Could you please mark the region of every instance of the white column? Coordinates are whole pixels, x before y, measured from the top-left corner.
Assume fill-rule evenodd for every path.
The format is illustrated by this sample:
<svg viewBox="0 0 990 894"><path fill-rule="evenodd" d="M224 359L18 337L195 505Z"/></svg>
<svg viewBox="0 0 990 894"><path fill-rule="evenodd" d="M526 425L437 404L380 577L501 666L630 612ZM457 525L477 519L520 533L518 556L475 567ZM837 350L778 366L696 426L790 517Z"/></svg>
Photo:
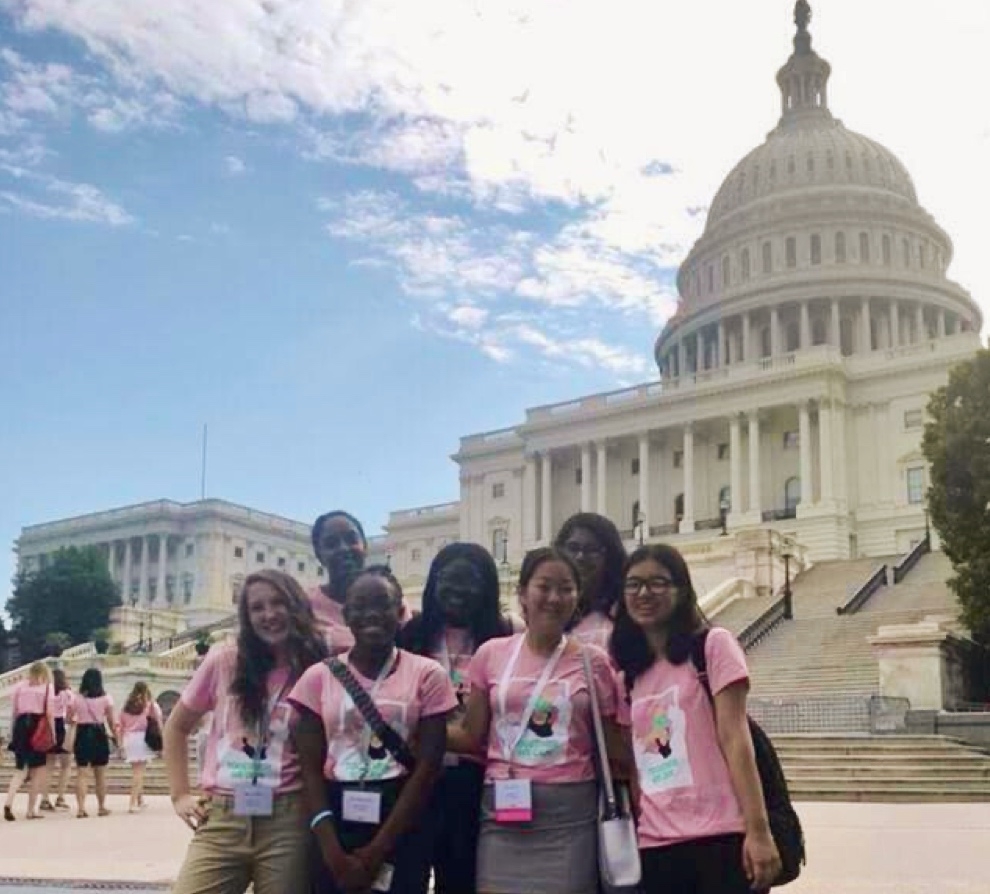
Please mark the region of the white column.
<svg viewBox="0 0 990 894"><path fill-rule="evenodd" d="M924 307L922 303L918 302L915 307L915 341L919 343L926 341L928 337L925 326L924 313Z"/></svg>
<svg viewBox="0 0 990 894"><path fill-rule="evenodd" d="M127 605L130 598L131 591L132 565L133 558L132 553L132 538L128 537L125 541L124 570L121 585L121 597L124 604Z"/></svg>
<svg viewBox="0 0 990 894"><path fill-rule="evenodd" d="M542 543L549 543L552 539L552 456L551 452L547 450L541 454L541 516L540 539Z"/></svg>
<svg viewBox="0 0 990 894"><path fill-rule="evenodd" d="M580 496L580 507L582 512L587 512L592 511L591 498L591 446L588 442L581 445L580 460L581 475Z"/></svg>
<svg viewBox="0 0 990 894"><path fill-rule="evenodd" d="M840 306L838 299L833 298L831 302L830 315L830 344L837 349L841 348Z"/></svg>
<svg viewBox="0 0 990 894"><path fill-rule="evenodd" d="M605 442L598 442L597 447L596 478L597 490L597 495L596 504L598 513L607 517L607 446Z"/></svg>
<svg viewBox="0 0 990 894"><path fill-rule="evenodd" d="M820 472L821 478L820 493L822 502L831 502L833 498L833 450L831 420L831 409L827 401L820 401L819 406Z"/></svg>
<svg viewBox="0 0 990 894"><path fill-rule="evenodd" d="M725 326L723 320L719 320L717 327L717 336L718 342L715 357L715 366L720 367L728 365L727 350L725 342Z"/></svg>
<svg viewBox="0 0 990 894"><path fill-rule="evenodd" d="M753 355L751 341L751 325L750 314L748 311L742 314L742 357L740 358L742 362L748 362L753 359Z"/></svg>
<svg viewBox="0 0 990 894"><path fill-rule="evenodd" d="M694 445L693 428L690 423L684 426L683 445L683 456L684 496L683 507L684 513L680 525L680 533L693 532L695 524L694 513Z"/></svg>
<svg viewBox="0 0 990 894"><path fill-rule="evenodd" d="M835 401L832 410L833 444L835 463L833 470L833 484L835 497L841 502L845 502L848 496L847 487L847 459L848 455L845 428L846 405Z"/></svg>
<svg viewBox="0 0 990 894"><path fill-rule="evenodd" d="M523 475L523 546L524 550L528 549L538 541L537 520L537 470L536 459L533 454L526 454Z"/></svg>
<svg viewBox="0 0 990 894"><path fill-rule="evenodd" d="M683 338L679 338L677 345L678 367L678 378L683 377L687 371L687 352L686 345Z"/></svg>
<svg viewBox="0 0 990 894"><path fill-rule="evenodd" d="M777 356L781 353L779 315L778 309L775 305L770 311L771 356Z"/></svg>
<svg viewBox="0 0 990 894"><path fill-rule="evenodd" d="M900 336L899 313L898 303L895 299L891 299L889 307L890 343L890 347L895 348L900 346Z"/></svg>
<svg viewBox="0 0 990 894"><path fill-rule="evenodd" d="M805 349L811 347L812 338L811 335L810 312L810 306L808 301L802 301L800 304L800 348Z"/></svg>
<svg viewBox="0 0 990 894"><path fill-rule="evenodd" d="M748 445L749 459L749 511L762 519L761 488L760 463L760 425L758 413L753 411L748 418L748 429L749 441Z"/></svg>
<svg viewBox="0 0 990 894"><path fill-rule="evenodd" d="M647 433L642 433L639 437L638 447L639 451L639 502L641 517L643 521L643 534L644 540L648 539L651 522L650 501L650 441Z"/></svg>
<svg viewBox="0 0 990 894"><path fill-rule="evenodd" d="M108 546L107 561L107 569L111 579L115 578L116 570L116 558L115 541L110 540L107 545Z"/></svg>
<svg viewBox="0 0 990 894"><path fill-rule="evenodd" d="M167 553L167 534L161 534L158 538L159 550L158 557L156 598L156 602L160 604L164 603L165 599L166 577Z"/></svg>
<svg viewBox="0 0 990 894"><path fill-rule="evenodd" d="M812 452L811 429L809 406L805 400L798 407L799 417L800 482L801 490L801 504L806 507L811 506L814 502L814 487L812 477Z"/></svg>
<svg viewBox="0 0 990 894"><path fill-rule="evenodd" d="M141 560L140 567L139 598L142 605L146 605L148 601L148 586L149 556L150 536L146 535L141 538Z"/></svg>
<svg viewBox="0 0 990 894"><path fill-rule="evenodd" d="M939 307L937 314L937 333L939 338L944 338L946 335L946 317L945 310Z"/></svg>
<svg viewBox="0 0 990 894"><path fill-rule="evenodd" d="M741 433L740 420L737 415L732 415L729 428L730 434L730 495L731 503L730 514L741 514L743 510L741 476L742 478L741 458Z"/></svg>
<svg viewBox="0 0 990 894"><path fill-rule="evenodd" d="M870 306L870 300L867 296L861 300L860 319L860 339L861 343L860 348L860 353L869 353L872 349L871 313Z"/></svg>

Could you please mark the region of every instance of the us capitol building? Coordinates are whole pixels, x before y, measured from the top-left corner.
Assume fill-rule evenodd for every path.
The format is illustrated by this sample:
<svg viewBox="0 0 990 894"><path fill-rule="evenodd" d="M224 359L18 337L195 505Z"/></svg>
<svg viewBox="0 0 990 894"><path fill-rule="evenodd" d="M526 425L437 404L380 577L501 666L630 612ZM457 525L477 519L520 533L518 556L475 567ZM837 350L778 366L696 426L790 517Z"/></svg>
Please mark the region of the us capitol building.
<svg viewBox="0 0 990 894"><path fill-rule="evenodd" d="M464 437L454 457L461 473L459 502L394 512L374 549L415 592L439 547L457 538L483 543L509 571L526 549L549 540L568 515L586 509L610 516L629 541L669 540L700 560L712 552L728 555L726 544L767 531L792 538L808 561L902 554L923 536L928 469L919 447L930 393L946 382L948 370L980 348L981 312L966 290L948 278L952 240L921 206L909 173L891 151L833 118L828 99L829 64L812 49L805 0L796 5L794 51L777 75L782 117L766 139L733 168L712 200L703 233L678 270L679 309L654 341L659 379L632 388L529 409L518 426ZM21 567L32 567L61 544L106 542L109 563L132 605L172 607L203 620L230 613L232 588L260 559L277 561L311 585L318 580L306 526L214 500L183 506L168 501L25 528L18 545Z"/></svg>

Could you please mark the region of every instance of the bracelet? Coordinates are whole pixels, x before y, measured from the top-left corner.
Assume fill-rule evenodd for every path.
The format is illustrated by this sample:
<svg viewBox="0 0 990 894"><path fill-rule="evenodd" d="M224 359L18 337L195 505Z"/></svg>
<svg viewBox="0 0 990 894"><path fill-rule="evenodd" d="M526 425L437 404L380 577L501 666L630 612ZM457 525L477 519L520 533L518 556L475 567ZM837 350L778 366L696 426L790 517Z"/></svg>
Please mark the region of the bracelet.
<svg viewBox="0 0 990 894"><path fill-rule="evenodd" d="M320 823L327 819L332 819L334 815L332 811L328 809L326 809L319 812L311 819L309 824L310 830L314 830Z"/></svg>

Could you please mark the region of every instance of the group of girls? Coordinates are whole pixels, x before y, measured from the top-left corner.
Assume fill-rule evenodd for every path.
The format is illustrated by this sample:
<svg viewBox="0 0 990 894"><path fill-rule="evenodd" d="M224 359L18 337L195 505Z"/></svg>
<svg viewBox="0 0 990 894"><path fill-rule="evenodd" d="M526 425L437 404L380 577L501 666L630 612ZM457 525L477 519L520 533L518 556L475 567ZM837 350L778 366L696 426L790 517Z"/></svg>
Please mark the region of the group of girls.
<svg viewBox="0 0 990 894"><path fill-rule="evenodd" d="M444 546L431 565L419 614L409 617L399 584L386 566L364 566L368 543L358 520L338 510L318 518L312 543L329 581L307 593L282 571L266 570L248 576L239 598L238 642L210 650L165 725L165 758L175 812L195 831L175 888L176 894L287 892L426 894L432 874L436 894L597 894L597 780L592 689L603 718L608 763L634 793L645 893L734 894L768 888L780 866L769 828L745 714L748 677L743 651L728 631L707 628L684 560L673 547L644 545L628 557L612 522L589 513L568 520L552 546L531 551L523 561L517 590L522 623L502 611L496 565L484 548L461 543ZM211 715L199 793L194 791L188 775L188 739L207 714ZM702 642L712 699L689 658Z"/></svg>
<svg viewBox="0 0 990 894"><path fill-rule="evenodd" d="M160 725L163 718L146 682L136 683L119 717L115 719L113 700L104 690L102 676L99 668L89 668L83 673L78 692L73 692L62 668L51 670L43 660L29 665L27 679L12 692L12 734L8 749L15 754L15 771L10 780L4 808L4 820L15 821L13 808L16 795L24 784L28 785L27 820L43 819L43 811L70 810L65 795L68 783L70 754L76 765L77 818L86 818L90 771L93 776L99 817L108 815L106 770L111 754L111 742L122 742L124 757L132 765L131 812L143 808L143 786L144 770L151 754L144 737L151 716ZM40 747L37 729L48 726L48 748ZM51 777L49 766L57 772L56 800L50 801Z"/></svg>

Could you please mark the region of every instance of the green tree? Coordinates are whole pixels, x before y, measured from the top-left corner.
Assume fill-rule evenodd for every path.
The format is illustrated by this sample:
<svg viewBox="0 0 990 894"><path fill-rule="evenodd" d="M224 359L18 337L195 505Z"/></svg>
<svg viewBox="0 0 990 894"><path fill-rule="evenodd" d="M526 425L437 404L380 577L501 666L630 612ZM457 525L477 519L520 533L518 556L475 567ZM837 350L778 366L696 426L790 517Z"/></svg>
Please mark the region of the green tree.
<svg viewBox="0 0 990 894"><path fill-rule="evenodd" d="M941 538L944 551L952 563L955 575L949 582L960 601L963 621L980 641L990 644L990 350L982 349L972 360L959 365L950 372L948 384L932 395L928 409L931 421L926 425L922 448L931 466L931 486L928 493L928 503L932 521Z"/></svg>
<svg viewBox="0 0 990 894"><path fill-rule="evenodd" d="M12 622L12 631L19 639L22 659L27 662L46 654L46 637L53 632L63 632L73 644L88 641L94 630L108 626L111 609L120 604L118 589L109 573L104 557L96 547L71 548L58 551L46 567L35 572L17 574L14 592L6 607Z"/></svg>

